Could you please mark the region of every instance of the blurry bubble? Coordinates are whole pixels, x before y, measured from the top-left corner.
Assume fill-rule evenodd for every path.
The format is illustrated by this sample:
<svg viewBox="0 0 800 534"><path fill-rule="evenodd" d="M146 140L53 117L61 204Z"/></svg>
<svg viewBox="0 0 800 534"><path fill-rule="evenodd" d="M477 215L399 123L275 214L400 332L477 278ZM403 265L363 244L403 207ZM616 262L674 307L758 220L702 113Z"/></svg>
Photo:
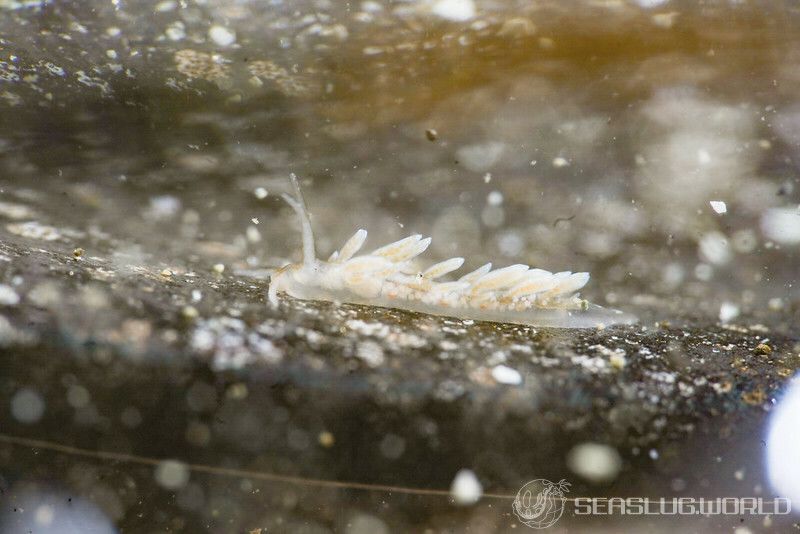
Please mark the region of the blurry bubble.
<svg viewBox="0 0 800 534"><path fill-rule="evenodd" d="M641 7L646 9L658 7L668 2L670 0L636 0L636 3Z"/></svg>
<svg viewBox="0 0 800 534"><path fill-rule="evenodd" d="M189 482L177 493L176 500L176 504L183 509L192 510L200 510L203 506L205 502L205 498L202 486L198 484Z"/></svg>
<svg viewBox="0 0 800 534"><path fill-rule="evenodd" d="M704 281L708 281L712 278L713 274L713 267L705 263L701 263L696 266L694 271L695 277L699 280Z"/></svg>
<svg viewBox="0 0 800 534"><path fill-rule="evenodd" d="M587 442L578 445L571 449L567 457L567 465L574 473L589 481L597 483L612 481L617 477L622 466L622 461L616 449L607 445Z"/></svg>
<svg viewBox="0 0 800 534"><path fill-rule="evenodd" d="M55 512L53 507L49 505L41 505L36 508L35 513L35 521L38 525L43 526L48 526L52 523L54 518Z"/></svg>
<svg viewBox="0 0 800 534"><path fill-rule="evenodd" d="M210 411L216 408L217 404L217 393L215 387L209 384L197 380L189 389L186 396L187 403L191 410L198 412Z"/></svg>
<svg viewBox="0 0 800 534"><path fill-rule="evenodd" d="M22 388L15 393L11 400L11 412L13 417L18 421L22 423L31 424L40 420L43 415L45 408L45 402L42 396L36 391L30 388Z"/></svg>
<svg viewBox="0 0 800 534"><path fill-rule="evenodd" d="M405 440L401 437L390 433L384 437L380 444L380 450L383 456L389 459L394 460L400 458L405 450Z"/></svg>
<svg viewBox="0 0 800 534"><path fill-rule="evenodd" d="M492 370L492 376L497 383L509 385L518 385L522 383L522 376L518 371L510 367L503 365L497 365Z"/></svg>
<svg viewBox="0 0 800 534"><path fill-rule="evenodd" d="M662 276L662 280L665 285L670 288L675 288L683 282L685 275L685 269L680 263L670 263L663 267Z"/></svg>
<svg viewBox="0 0 800 534"><path fill-rule="evenodd" d="M798 452L800 444L800 388L796 374L793 380L781 398L777 406L771 413L766 440L767 444L766 457L767 468L770 481L775 492L796 502L800 502L800 456Z"/></svg>
<svg viewBox="0 0 800 534"><path fill-rule="evenodd" d="M379 367L383 364L385 360L383 348L378 343L368 340L358 344L356 351L357 357L363 361L369 366L374 368Z"/></svg>
<svg viewBox="0 0 800 534"><path fill-rule="evenodd" d="M4 284L0 284L0 305L7 306L13 306L19 303L20 297L13 288L8 285Z"/></svg>
<svg viewBox="0 0 800 534"><path fill-rule="evenodd" d="M729 262L732 255L727 237L723 234L719 232L709 232L702 237L699 244L699 255L703 260L716 265L723 265Z"/></svg>
<svg viewBox="0 0 800 534"><path fill-rule="evenodd" d="M476 16L476 8L473 0L438 0L433 5L431 9L432 13L442 18L457 22L463 22L471 19Z"/></svg>
<svg viewBox="0 0 800 534"><path fill-rule="evenodd" d="M733 303L729 302L723 302L720 307L719 316L721 322L725 323L735 318L739 315L740 311L739 306Z"/></svg>
<svg viewBox="0 0 800 534"><path fill-rule="evenodd" d="M487 203L491 206L500 206L503 202L504 198L502 193L499 191L491 191L487 196Z"/></svg>
<svg viewBox="0 0 800 534"><path fill-rule="evenodd" d="M750 253L754 251L758 243L757 237L754 231L749 229L741 230L734 233L732 237L732 244L735 251L742 254Z"/></svg>
<svg viewBox="0 0 800 534"><path fill-rule="evenodd" d="M9 491L13 497L14 507L5 507L0 513L0 532L9 533L64 534L90 533L95 534L112 534L116 532L111 520L98 506L70 493L57 493L50 488L31 485L17 492L17 487L12 487Z"/></svg>
<svg viewBox="0 0 800 534"><path fill-rule="evenodd" d="M432 245L439 254L463 254L463 251L475 247L480 241L480 227L475 214L460 205L445 210L435 221L431 232L434 236Z"/></svg>
<svg viewBox="0 0 800 534"><path fill-rule="evenodd" d="M178 214L182 206L180 199L170 195L163 195L150 198L149 205L145 215L157 220L162 220L172 218Z"/></svg>
<svg viewBox="0 0 800 534"><path fill-rule="evenodd" d="M201 447L207 446L211 438L211 432L209 426L203 423L196 421L191 421L187 427L186 432L186 438L187 442L194 446Z"/></svg>
<svg viewBox="0 0 800 534"><path fill-rule="evenodd" d="M246 231L246 235L247 239L250 243L259 243L262 238L261 234L256 227L251 225L247 227Z"/></svg>
<svg viewBox="0 0 800 534"><path fill-rule="evenodd" d="M457 152L457 157L460 163L469 170L475 172L484 172L490 169L501 157L505 149L505 144L498 142L487 142L489 143L469 145L459 148Z"/></svg>
<svg viewBox="0 0 800 534"><path fill-rule="evenodd" d="M509 257L515 257L521 254L525 245L525 242L523 238L518 232L512 231L508 231L501 234L498 238L498 247L502 255Z"/></svg>
<svg viewBox="0 0 800 534"><path fill-rule="evenodd" d="M298 428L290 428L287 434L287 440L289 447L295 450L302 451L307 450L311 444L311 439L307 431Z"/></svg>
<svg viewBox="0 0 800 534"><path fill-rule="evenodd" d="M155 478L158 484L167 489L172 490L176 490L184 487L189 480L190 472L188 467L185 463L175 460L164 460L157 465L155 472Z"/></svg>
<svg viewBox="0 0 800 534"><path fill-rule="evenodd" d="M761 227L762 231L766 237L779 243L791 245L800 243L800 210L796 209L782 208L773 208L765 211L761 218Z"/></svg>
<svg viewBox="0 0 800 534"><path fill-rule="evenodd" d="M496 228L502 226L505 220L505 213L502 207L491 205L484 208L481 213L481 220L487 227Z"/></svg>
<svg viewBox="0 0 800 534"><path fill-rule="evenodd" d="M619 252L621 245L619 238L613 234L607 232L587 231L582 237L580 243L581 250L587 254L600 258L607 258Z"/></svg>
<svg viewBox="0 0 800 534"><path fill-rule="evenodd" d="M138 426L142 421L142 417L140 412L137 408L133 407L129 407L124 409L120 415L120 419L123 424L124 425L130 428L134 428Z"/></svg>
<svg viewBox="0 0 800 534"><path fill-rule="evenodd" d="M214 25L209 30L208 34L212 41L219 46L228 46L232 44L236 41L236 33L225 27L218 25Z"/></svg>
<svg viewBox="0 0 800 534"><path fill-rule="evenodd" d="M471 505L476 503L482 495L482 487L477 477L473 471L466 469L461 469L456 475L451 485L450 492L455 502L460 505Z"/></svg>
<svg viewBox="0 0 800 534"><path fill-rule="evenodd" d="M86 406L90 402L91 396L87 389L78 385L72 385L67 392L67 402L74 408L81 408Z"/></svg>
<svg viewBox="0 0 800 534"><path fill-rule="evenodd" d="M359 513L348 522L344 532L347 534L389 534L390 531L386 524L379 518L368 514Z"/></svg>

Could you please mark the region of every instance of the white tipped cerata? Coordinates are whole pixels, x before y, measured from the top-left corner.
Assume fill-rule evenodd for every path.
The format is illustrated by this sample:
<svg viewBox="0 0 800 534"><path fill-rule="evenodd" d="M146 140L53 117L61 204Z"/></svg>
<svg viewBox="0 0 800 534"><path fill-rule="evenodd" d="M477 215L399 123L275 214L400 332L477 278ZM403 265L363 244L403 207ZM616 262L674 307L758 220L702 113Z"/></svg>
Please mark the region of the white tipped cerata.
<svg viewBox="0 0 800 534"><path fill-rule="evenodd" d="M272 275L268 295L270 303L277 306L282 293L301 299L321 300L397 308L426 313L471 319L555 327L587 328L635 322L635 318L628 314L594 305L581 298L578 291L589 282L589 273L565 271L555 273L521 264L517 264L493 270L491 262L453 281L441 279L462 267L465 258L453 257L422 270L415 269L412 262L430 246L431 238L416 234L363 254L358 254L367 239L367 231L361 228L325 261L316 258L310 219L296 176L292 173L291 178L296 196L283 195L284 200L297 212L303 232L303 262L282 267Z"/></svg>

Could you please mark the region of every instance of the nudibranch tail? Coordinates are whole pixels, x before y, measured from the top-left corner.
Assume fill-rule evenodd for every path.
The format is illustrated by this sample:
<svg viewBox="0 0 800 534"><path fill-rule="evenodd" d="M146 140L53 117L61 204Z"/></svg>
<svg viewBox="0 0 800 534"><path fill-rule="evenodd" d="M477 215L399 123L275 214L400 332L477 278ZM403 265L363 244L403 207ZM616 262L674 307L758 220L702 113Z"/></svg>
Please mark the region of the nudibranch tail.
<svg viewBox="0 0 800 534"><path fill-rule="evenodd" d="M517 264L493 270L490 262L453 281L439 280L463 266L465 258L455 257L442 261L422 270L416 269L412 262L430 246L431 238L415 234L358 256L367 238L367 230L360 229L324 262L316 258L310 217L296 175L290 174L295 196L284 194L283 199L298 213L303 233L303 263L288 265L276 271L271 278L268 296L271 303L277 305L279 291L298 298L398 308L426 313L500 322L507 322L540 326L583 328L633 323L637 320L631 315L594 305L581 298L578 293L589 281L589 273L565 271L555 273L523 264Z"/></svg>

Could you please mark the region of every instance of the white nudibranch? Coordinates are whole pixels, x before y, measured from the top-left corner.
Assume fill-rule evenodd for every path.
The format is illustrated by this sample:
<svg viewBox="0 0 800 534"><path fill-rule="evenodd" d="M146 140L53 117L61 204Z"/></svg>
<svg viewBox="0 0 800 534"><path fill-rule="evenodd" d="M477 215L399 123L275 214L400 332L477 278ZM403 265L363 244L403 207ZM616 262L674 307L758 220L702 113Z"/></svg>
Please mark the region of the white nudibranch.
<svg viewBox="0 0 800 534"><path fill-rule="evenodd" d="M296 176L292 172L291 180L295 193L294 197L284 193L282 197L297 214L302 227L303 263L286 265L272 273L268 294L270 303L277 306L281 292L300 299L332 301L402 309L425 313L470 319L562 328L589 328L637 322L632 315L590 304L577 293L589 281L589 273L567 271L555 273L519 264L492 270L492 264L488 263L455 280L441 281L442 277L460 268L465 258L456 257L437 263L421 271L414 269L411 262L428 248L432 238L413 235L361 255L357 255L367 239L367 230L360 229L325 261L316 258L313 233L307 208Z"/></svg>

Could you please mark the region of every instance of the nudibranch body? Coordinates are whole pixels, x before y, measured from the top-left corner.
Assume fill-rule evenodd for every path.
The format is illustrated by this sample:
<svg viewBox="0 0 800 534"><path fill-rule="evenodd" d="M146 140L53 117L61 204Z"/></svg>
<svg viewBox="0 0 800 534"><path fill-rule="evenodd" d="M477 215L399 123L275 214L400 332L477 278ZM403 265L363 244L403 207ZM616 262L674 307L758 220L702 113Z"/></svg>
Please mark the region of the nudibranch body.
<svg viewBox="0 0 800 534"><path fill-rule="evenodd" d="M279 294L284 293L299 299L333 301L403 309L432 314L480 320L566 328L587 328L633 323L637 320L629 314L591 304L580 298L578 291L589 281L589 273L567 271L555 273L519 264L493 270L491 262L455 280L445 281L440 280L463 265L464 258L456 257L437 263L421 271L414 268L411 262L428 248L432 238L413 235L361 255L357 255L367 238L367 232L361 228L325 261L316 258L313 233L308 213L296 175L290 174L296 197L283 194L283 198L296 212L301 222L303 241L303 262L279 268L271 277L268 296L271 303L277 306Z"/></svg>

